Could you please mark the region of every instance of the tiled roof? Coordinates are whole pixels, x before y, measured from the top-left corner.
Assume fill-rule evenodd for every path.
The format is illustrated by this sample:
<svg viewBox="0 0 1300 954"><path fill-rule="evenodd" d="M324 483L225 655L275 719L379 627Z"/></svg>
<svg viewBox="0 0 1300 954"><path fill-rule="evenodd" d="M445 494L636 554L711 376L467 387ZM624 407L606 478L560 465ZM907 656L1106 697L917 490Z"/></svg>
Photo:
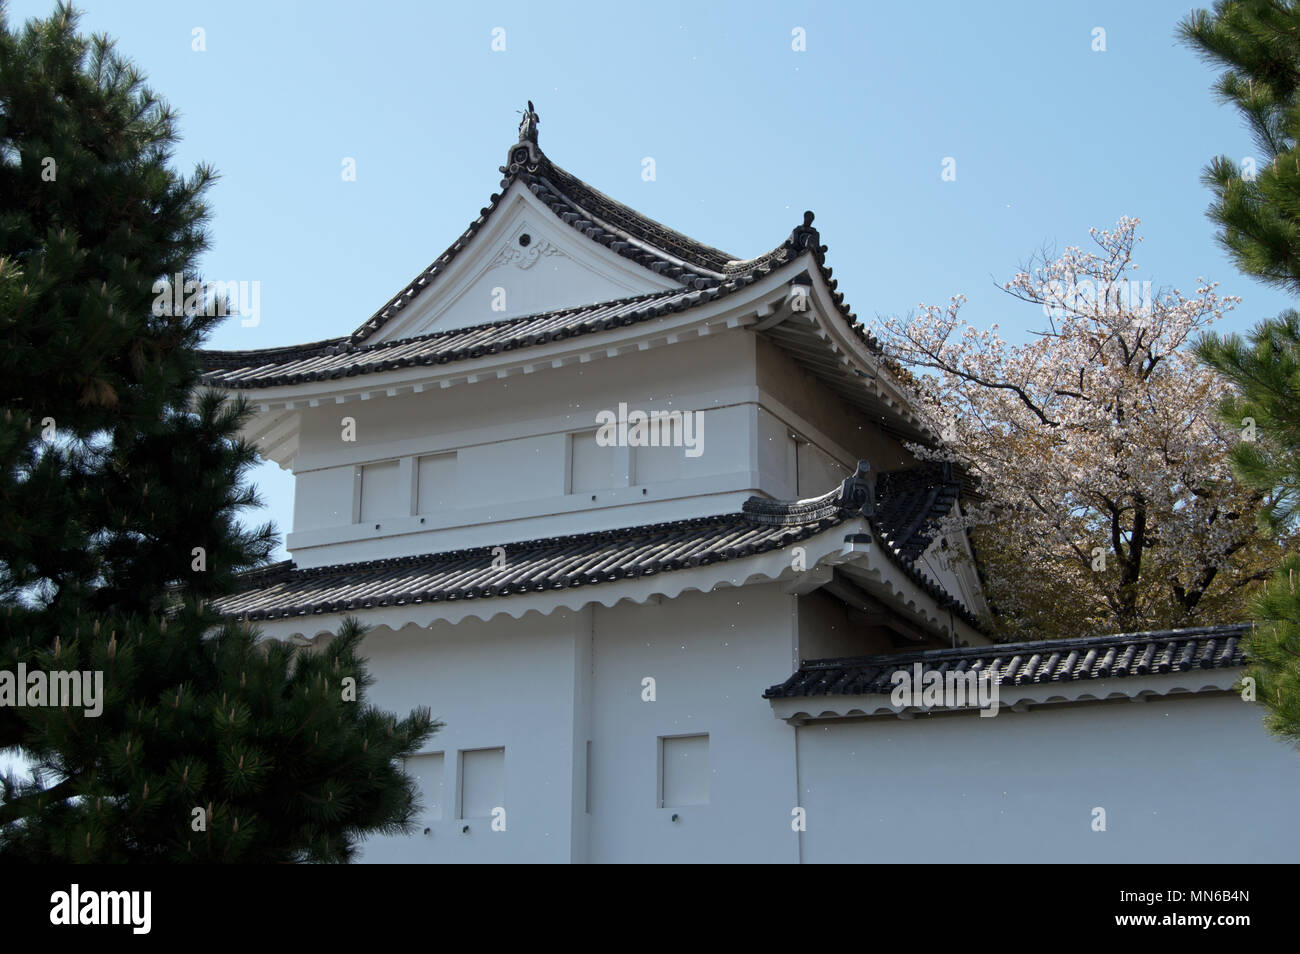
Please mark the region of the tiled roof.
<svg viewBox="0 0 1300 954"><path fill-rule="evenodd" d="M592 238L610 246L599 232L637 239L650 249L664 252L673 259L692 266L708 280L747 271L750 263L698 241L647 217L601 192L547 159L539 150L537 164L520 164L514 174L523 178L537 195L552 206L552 211L586 234L591 222L584 226L582 215L603 224L609 228L595 227L600 231ZM578 219L565 218L571 213L580 215ZM501 170L511 176L510 166Z"/></svg>
<svg viewBox="0 0 1300 954"><path fill-rule="evenodd" d="M923 672L996 671L1000 684L1018 685L1129 677L1201 669L1241 667L1246 663L1242 640L1250 627L1244 624L948 649L865 657L806 660L788 680L765 691L765 699L811 696L889 694L894 690L893 674L902 670L912 674L914 665L920 662Z"/></svg>
<svg viewBox="0 0 1300 954"><path fill-rule="evenodd" d="M814 212L805 210L803 220L780 245L763 254L747 260L738 260L650 219L602 193L554 164L533 143L519 143L511 150L508 165L501 167L503 192L514 178L519 178L567 224L620 255L692 288L703 289L744 274L757 279L809 252L830 289L835 305L856 336L878 354L880 350L877 340L867 332L849 308L825 259L827 247L821 244L818 230L813 226Z"/></svg>
<svg viewBox="0 0 1300 954"><path fill-rule="evenodd" d="M759 257L743 261L672 230L609 197L552 163L534 143L521 141L510 149L501 188L466 231L425 270L351 334L304 345L243 351L205 351L208 384L233 388L263 387L358 374L416 363L433 363L470 358L552 340L537 334L542 328L600 330L701 304L748 285L808 252L831 290L834 303L854 335L878 355L881 348L848 307L833 278L810 211L784 242ZM682 285L683 288L384 343L380 348L391 348L400 353L367 351L365 342L434 283L494 213L506 189L518 179L568 225L612 251ZM781 344L793 334L796 348L804 337L795 326L773 329L772 337Z"/></svg>
<svg viewBox="0 0 1300 954"><path fill-rule="evenodd" d="M888 556L942 604L952 599L899 552L914 552L916 543L904 534L925 532L922 524L907 530L872 517L870 484L864 464L858 472L829 493L809 500L784 502L755 497L746 502L741 513L539 539L505 545L506 565L498 568L493 546L408 557L299 569L290 560L243 576L243 590L216 602L223 615L260 619L339 612L402 604L504 596L610 582L741 558L787 546L836 526L854 516L867 516L882 538L901 541L900 551L887 547ZM904 481L895 477L896 494L929 494L928 475L909 492ZM955 605L964 618L972 618L963 605Z"/></svg>
<svg viewBox="0 0 1300 954"><path fill-rule="evenodd" d="M333 613L401 604L490 597L611 582L749 556L791 544L829 528L846 519L844 514L793 526L775 526L758 523L742 515L726 515L534 540L505 545L505 567L494 569L494 547L488 547L298 570L289 562L262 571L251 589L219 601L216 608L225 615L264 619L315 613Z"/></svg>
<svg viewBox="0 0 1300 954"><path fill-rule="evenodd" d="M820 255L816 230L811 228L812 213L805 213L805 221L785 242L761 256L742 261L664 226L607 196L551 162L534 142L519 142L510 149L499 188L468 229L426 269L351 335L353 342L361 342L380 329L423 292L448 268L455 257L487 222L508 189L516 180L525 186L564 223L617 254L693 290L705 290L745 274L757 279L809 249Z"/></svg>
<svg viewBox="0 0 1300 954"><path fill-rule="evenodd" d="M704 291L670 290L607 302L370 345L357 345L347 338L333 339L310 345L262 351L204 352L207 384L231 389L281 386L309 381L336 379L418 365L432 365L459 361L642 322L662 315L681 311L721 297L753 280L743 276Z"/></svg>
<svg viewBox="0 0 1300 954"><path fill-rule="evenodd" d="M951 465L928 463L918 467L883 473L876 482L876 522L887 542L908 563L914 563L932 543L936 523L950 513L961 492L962 484L953 474Z"/></svg>
<svg viewBox="0 0 1300 954"><path fill-rule="evenodd" d="M960 492L961 484L953 478L951 465L930 463L883 473L874 480L866 480L867 463L859 461L859 470L851 479L865 490L862 511L868 518L885 553L913 582L934 599L939 606L951 609L955 615L977 630L983 630L983 623L971 609L925 572L917 562L929 546L935 535L938 521L948 515Z"/></svg>

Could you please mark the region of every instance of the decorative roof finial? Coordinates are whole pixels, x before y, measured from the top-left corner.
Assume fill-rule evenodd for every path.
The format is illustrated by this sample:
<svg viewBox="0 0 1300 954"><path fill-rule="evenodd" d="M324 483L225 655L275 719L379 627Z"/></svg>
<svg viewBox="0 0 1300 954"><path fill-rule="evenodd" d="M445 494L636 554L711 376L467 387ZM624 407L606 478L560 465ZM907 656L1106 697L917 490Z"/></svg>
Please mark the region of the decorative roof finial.
<svg viewBox="0 0 1300 954"><path fill-rule="evenodd" d="M795 227L787 241L790 247L797 253L810 249L815 255L820 256L822 252L819 233L813 223L815 214L811 211L805 211L802 225Z"/></svg>
<svg viewBox="0 0 1300 954"><path fill-rule="evenodd" d="M851 513L874 517L875 513L875 482L872 476L870 462L859 459L856 472L842 482L839 495L838 503L841 508Z"/></svg>
<svg viewBox="0 0 1300 954"><path fill-rule="evenodd" d="M530 142L534 144L538 144L538 126L540 122L531 100L527 102L527 107L519 126L519 142Z"/></svg>

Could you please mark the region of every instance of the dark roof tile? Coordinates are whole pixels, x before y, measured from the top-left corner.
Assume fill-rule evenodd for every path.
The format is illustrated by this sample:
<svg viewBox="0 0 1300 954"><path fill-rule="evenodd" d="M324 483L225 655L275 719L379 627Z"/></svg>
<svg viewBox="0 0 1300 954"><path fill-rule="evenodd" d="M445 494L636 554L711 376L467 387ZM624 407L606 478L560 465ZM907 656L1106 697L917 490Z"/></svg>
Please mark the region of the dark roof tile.
<svg viewBox="0 0 1300 954"><path fill-rule="evenodd" d="M898 672L913 672L915 664L921 664L922 673L992 669L1000 683L1019 685L1050 682L1072 682L1163 673L1180 670L1242 667L1247 661L1242 643L1251 626L1240 624L950 649L933 650L868 657L846 657L805 661L789 679L764 691L765 699L838 694L852 695L889 694L894 690L893 676Z"/></svg>
<svg viewBox="0 0 1300 954"><path fill-rule="evenodd" d="M454 362L646 321L668 312L696 306L725 294L729 286L719 286L708 291L681 290L661 292L429 334L370 345L355 345L345 338L332 339L309 346L251 351L209 351L203 353L206 384L232 389L273 387L371 373L416 365ZM746 284L750 279L738 278L737 284Z"/></svg>
<svg viewBox="0 0 1300 954"><path fill-rule="evenodd" d="M601 583L749 556L820 533L847 518L844 513L801 525L796 529L756 525L743 515L726 515L505 544L506 566L494 567L494 546L298 570L290 561L246 577L244 590L217 601L216 608L224 615L257 620L346 611L396 603L472 599Z"/></svg>
<svg viewBox="0 0 1300 954"><path fill-rule="evenodd" d="M858 471L834 490L811 500L779 501L752 496L739 513L539 539L505 545L507 565L494 567L495 546L303 569L288 561L244 575L241 590L216 602L223 615L262 619L335 612L398 603L481 598L608 582L742 558L791 545L857 516L866 516L883 540L902 540L903 547L884 546L887 556L942 605L952 605L961 618L978 625L971 612L913 565L916 546L911 535L924 533L924 528L891 526L887 516L871 511L869 468L861 462ZM897 474L890 482L892 495L930 494L930 477L920 476L910 482ZM902 512L913 513L916 507L900 506Z"/></svg>

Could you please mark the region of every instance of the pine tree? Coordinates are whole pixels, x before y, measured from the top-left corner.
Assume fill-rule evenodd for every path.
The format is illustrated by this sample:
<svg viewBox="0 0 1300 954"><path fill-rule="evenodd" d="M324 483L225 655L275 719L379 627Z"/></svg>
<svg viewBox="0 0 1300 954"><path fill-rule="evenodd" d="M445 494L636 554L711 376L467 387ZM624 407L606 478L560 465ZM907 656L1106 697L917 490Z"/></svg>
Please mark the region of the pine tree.
<svg viewBox="0 0 1300 954"><path fill-rule="evenodd" d="M16 706L0 682L0 749L24 753L34 777L0 779L0 851L6 859L36 861L347 861L366 835L410 830L417 791L399 766L437 727L424 708L400 719L365 704L370 678L359 653L364 631L353 621L315 652L260 642L253 628L218 617L210 602L234 588L237 574L265 563L277 537L271 525L246 530L238 516L260 502L245 478L257 455L238 435L249 407L201 389L198 348L222 317L203 307L156 308L157 281L192 275L207 244L205 195L216 174L201 164L188 178L170 168L177 132L175 116L107 37L78 35L76 12L61 4L51 16L15 30L0 21L0 672L102 672L102 711L95 717L69 706Z"/></svg>
<svg viewBox="0 0 1300 954"><path fill-rule="evenodd" d="M1264 592L1256 601L1253 608L1260 625L1249 641L1250 664L1246 677L1254 682L1251 688L1254 698L1266 707L1265 725L1273 734L1300 744L1300 649L1300 556L1292 553L1284 561Z"/></svg>
<svg viewBox="0 0 1300 954"><path fill-rule="evenodd" d="M1220 227L1219 239L1242 271L1291 292L1300 292L1300 151L1297 146L1300 129L1300 6L1289 0L1218 0L1212 12L1195 11L1179 24L1179 33L1207 62L1224 68L1214 87L1218 99L1235 107L1242 116L1263 161L1250 157L1239 164L1225 155L1210 162L1203 178L1216 197L1209 214Z"/></svg>
<svg viewBox="0 0 1300 954"><path fill-rule="evenodd" d="M1239 427L1243 438L1232 451L1233 468L1243 480L1270 493L1269 506L1262 512L1263 522L1279 536L1295 528L1300 518L1300 314L1290 310L1279 317L1259 323L1245 340L1240 335L1207 336L1198 344L1197 355L1235 385L1236 392L1225 399L1220 410L1225 423ZM1300 598L1296 592L1300 556L1289 553L1249 610L1259 625L1252 631L1247 647L1251 662L1246 675L1253 680L1256 698L1267 707L1266 725L1276 734L1300 743Z"/></svg>
<svg viewBox="0 0 1300 954"><path fill-rule="evenodd" d="M1242 435L1231 454L1235 472L1248 483L1270 493L1269 505L1262 515L1269 528L1279 533L1295 526L1300 515L1300 314L1293 310L1258 324L1245 340L1239 335L1207 335L1198 343L1197 356L1230 380L1236 391L1224 399L1219 410L1224 421Z"/></svg>
<svg viewBox="0 0 1300 954"><path fill-rule="evenodd" d="M1238 163L1223 155L1212 161L1203 177L1216 196L1208 214L1220 227L1219 239L1242 271L1291 292L1300 290L1300 5L1274 0L1220 0L1211 12L1194 10L1179 26L1180 35L1209 62L1224 69L1215 86L1219 100L1237 107L1264 159ZM1224 422L1239 429L1243 438L1233 451L1235 470L1244 480L1272 496L1263 519L1277 534L1295 528L1300 510L1300 314L1291 311L1258 324L1248 337L1208 335L1198 344L1197 355L1233 383L1237 392L1223 401ZM1296 589L1300 558L1289 554L1250 609L1258 624L1247 643L1251 664L1246 675L1255 682L1256 698L1269 709L1265 724L1278 735L1300 743L1300 599Z"/></svg>

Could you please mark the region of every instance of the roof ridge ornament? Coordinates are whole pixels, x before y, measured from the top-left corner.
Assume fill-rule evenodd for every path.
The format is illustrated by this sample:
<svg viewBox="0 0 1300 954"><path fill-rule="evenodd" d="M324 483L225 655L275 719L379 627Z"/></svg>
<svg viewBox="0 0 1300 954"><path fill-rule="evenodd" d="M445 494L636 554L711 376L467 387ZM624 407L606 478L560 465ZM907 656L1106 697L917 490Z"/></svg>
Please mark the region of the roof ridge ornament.
<svg viewBox="0 0 1300 954"><path fill-rule="evenodd" d="M530 99L519 125L517 143L511 147L508 153L507 163L499 169L508 178L501 183L503 188L507 187L509 178L513 177L524 171L535 173L540 169L544 157L538 145L538 129L540 119Z"/></svg>
<svg viewBox="0 0 1300 954"><path fill-rule="evenodd" d="M777 500L755 495L747 499L742 506L742 512L751 520L761 524L799 526L836 518L838 515L875 517L875 484L869 461L859 460L854 474L842 481L840 486L820 496L795 500ZM869 538L859 542L871 542Z"/></svg>
<svg viewBox="0 0 1300 954"><path fill-rule="evenodd" d="M858 460L856 472L842 482L839 492L838 506L852 514L870 517L875 517L875 494L874 479L870 476L871 466L867 460ZM807 217L812 215L808 212Z"/></svg>
<svg viewBox="0 0 1300 954"><path fill-rule="evenodd" d="M519 126L519 142L530 142L534 144L538 144L538 128L540 120L534 108L533 102L529 100Z"/></svg>
<svg viewBox="0 0 1300 954"><path fill-rule="evenodd" d="M812 224L815 217L813 210L805 211L802 225L796 226L788 239L788 243L794 251L799 252L810 250L816 255L820 255L825 250L821 249L819 232Z"/></svg>

